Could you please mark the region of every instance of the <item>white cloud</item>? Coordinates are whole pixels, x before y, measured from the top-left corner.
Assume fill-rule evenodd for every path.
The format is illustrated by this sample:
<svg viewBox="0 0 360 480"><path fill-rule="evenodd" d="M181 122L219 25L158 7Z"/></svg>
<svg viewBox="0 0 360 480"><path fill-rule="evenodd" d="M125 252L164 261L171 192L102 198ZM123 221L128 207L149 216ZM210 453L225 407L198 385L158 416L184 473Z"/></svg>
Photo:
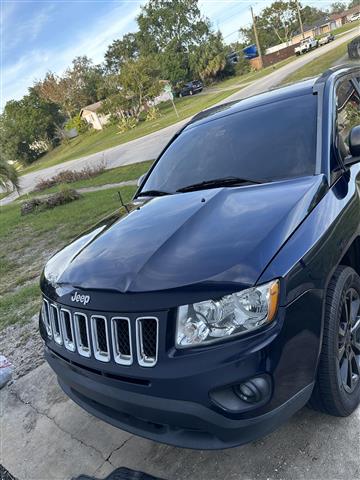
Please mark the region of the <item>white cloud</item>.
<svg viewBox="0 0 360 480"><path fill-rule="evenodd" d="M6 67L1 70L2 84L1 107L3 108L8 100L21 98L26 92L28 87L32 85L34 81L43 78L46 72L50 70L60 74L70 65L72 60L77 56L86 55L93 59L95 63L101 62L107 47L113 40L120 37L131 29L135 18L139 11L140 2L134 3L133 9L127 11L125 15L123 7L119 6L113 9L107 14L99 19L91 26L87 25L85 29L77 35L73 36L70 44L66 46L60 45L56 48L48 49L39 49L28 52L20 58L14 63Z"/></svg>
<svg viewBox="0 0 360 480"><path fill-rule="evenodd" d="M43 8L37 11L35 16L27 19L26 21L18 22L16 24L16 29L12 29L6 36L3 32L4 48L9 50L24 42L30 43L36 39L49 20L55 8L54 4L49 3ZM3 18L3 25L5 26L7 20ZM12 17L15 13L13 9Z"/></svg>

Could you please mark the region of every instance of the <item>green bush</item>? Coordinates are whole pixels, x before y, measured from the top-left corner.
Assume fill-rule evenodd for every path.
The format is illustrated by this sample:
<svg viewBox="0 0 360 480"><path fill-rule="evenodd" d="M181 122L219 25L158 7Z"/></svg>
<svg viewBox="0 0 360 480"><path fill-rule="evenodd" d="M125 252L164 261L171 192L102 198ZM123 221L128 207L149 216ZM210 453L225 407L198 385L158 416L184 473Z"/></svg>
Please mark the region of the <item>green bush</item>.
<svg viewBox="0 0 360 480"><path fill-rule="evenodd" d="M55 208L57 206L66 204L73 201L77 200L82 197L77 191L66 186L62 186L59 192L48 196L44 198L34 198L26 201L22 203L21 208L21 215L26 215L32 213L37 213L46 210Z"/></svg>
<svg viewBox="0 0 360 480"><path fill-rule="evenodd" d="M160 112L158 108L154 106L153 106L149 108L146 114L146 121L151 121L156 119L160 117L161 116Z"/></svg>
<svg viewBox="0 0 360 480"><path fill-rule="evenodd" d="M239 60L238 61L235 65L234 67L235 71L235 74L241 76L239 75L244 75L250 72L251 71L251 67L250 62L249 60L245 58L240 56Z"/></svg>
<svg viewBox="0 0 360 480"><path fill-rule="evenodd" d="M90 125L78 114L68 120L65 126L65 129L69 131L75 128L77 131L79 135L84 133L88 131L90 127Z"/></svg>
<svg viewBox="0 0 360 480"><path fill-rule="evenodd" d="M119 134L124 133L136 127L138 123L138 121L136 118L132 117L122 117L118 125L119 132L118 130L118 132Z"/></svg>

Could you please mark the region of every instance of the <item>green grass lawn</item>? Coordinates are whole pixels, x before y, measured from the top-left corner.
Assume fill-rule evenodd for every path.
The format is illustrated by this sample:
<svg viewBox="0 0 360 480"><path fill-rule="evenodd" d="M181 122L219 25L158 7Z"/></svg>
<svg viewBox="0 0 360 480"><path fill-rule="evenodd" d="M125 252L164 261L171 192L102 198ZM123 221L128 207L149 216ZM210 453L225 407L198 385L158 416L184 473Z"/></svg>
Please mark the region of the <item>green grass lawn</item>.
<svg viewBox="0 0 360 480"><path fill-rule="evenodd" d="M81 180L71 183L66 184L70 188L78 189L78 188L102 186L103 185L118 183L130 180L137 180L140 176L148 171L153 161L153 160L122 166L106 170L95 177L85 180ZM45 195L59 191L65 184L62 184L40 191L36 191L20 196L16 201L22 201L28 198Z"/></svg>
<svg viewBox="0 0 360 480"><path fill-rule="evenodd" d="M70 160L101 151L127 142L161 129L178 121L194 115L200 111L209 107L222 100L239 89L236 89L193 96L174 100L179 114L178 119L170 101L160 105L161 115L158 119L146 122L142 120L136 128L121 134L117 134L119 128L115 125L108 126L103 131L93 131L73 139L67 144L61 145L38 160L31 165L23 169L21 173L27 173L51 166Z"/></svg>
<svg viewBox="0 0 360 480"><path fill-rule="evenodd" d="M347 45L346 43L335 48L329 52L313 60L307 64L297 70L285 78L281 83L284 84L296 82L301 80L307 78L313 77L320 74L330 67L338 60L346 54L347 50Z"/></svg>
<svg viewBox="0 0 360 480"><path fill-rule="evenodd" d="M1 247L0 258L0 329L17 322L27 322L38 310L40 305L39 276L44 265L50 256L79 234L97 222L106 215L119 208L119 202L116 189L102 191L85 194L80 200L49 210L24 216L20 216L20 205L16 203L0 208L0 243ZM124 201L128 202L135 191L135 187L122 187Z"/></svg>

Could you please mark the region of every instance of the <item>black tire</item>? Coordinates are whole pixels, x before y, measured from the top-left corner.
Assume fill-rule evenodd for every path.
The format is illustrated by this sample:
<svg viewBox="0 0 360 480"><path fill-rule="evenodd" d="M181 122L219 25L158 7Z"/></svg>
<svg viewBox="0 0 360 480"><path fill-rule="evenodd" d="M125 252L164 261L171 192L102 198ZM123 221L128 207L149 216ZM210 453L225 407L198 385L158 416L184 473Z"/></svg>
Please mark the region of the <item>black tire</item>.
<svg viewBox="0 0 360 480"><path fill-rule="evenodd" d="M349 415L356 409L360 402L360 276L349 266L338 266L329 284L326 297L323 339L315 387L309 404L313 408L334 416L344 417Z"/></svg>

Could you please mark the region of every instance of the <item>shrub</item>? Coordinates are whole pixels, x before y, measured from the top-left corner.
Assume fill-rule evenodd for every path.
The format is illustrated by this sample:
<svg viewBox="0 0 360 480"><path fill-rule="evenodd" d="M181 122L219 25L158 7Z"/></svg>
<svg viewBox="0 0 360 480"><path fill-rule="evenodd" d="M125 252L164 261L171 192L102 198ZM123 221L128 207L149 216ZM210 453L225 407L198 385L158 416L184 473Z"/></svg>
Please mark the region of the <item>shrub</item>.
<svg viewBox="0 0 360 480"><path fill-rule="evenodd" d="M146 121L151 121L156 119L160 117L161 115L159 109L154 106L153 106L149 108L146 114Z"/></svg>
<svg viewBox="0 0 360 480"><path fill-rule="evenodd" d="M138 123L138 120L134 117L122 117L118 125L119 132L118 133L120 134L130 130L136 127Z"/></svg>
<svg viewBox="0 0 360 480"><path fill-rule="evenodd" d="M34 198L30 200L25 201L21 206L21 215L24 215L41 211L54 208L57 206L69 203L76 200L80 198L81 196L76 190L65 187L61 191L54 194L50 195L45 198Z"/></svg>
<svg viewBox="0 0 360 480"><path fill-rule="evenodd" d="M251 65L249 61L245 58L241 56L240 57L234 67L235 71L235 74L240 76L249 73L251 70Z"/></svg>
<svg viewBox="0 0 360 480"><path fill-rule="evenodd" d="M94 177L99 175L105 171L105 162L102 162L97 165L93 167L86 167L79 171L65 170L54 176L48 179L41 179L36 185L34 191L41 191L52 187L56 185L71 183L81 180L86 180Z"/></svg>
<svg viewBox="0 0 360 480"><path fill-rule="evenodd" d="M78 134L82 134L89 130L90 129L90 125L78 114L68 120L65 126L65 129L69 131L73 129L74 128L77 130Z"/></svg>

